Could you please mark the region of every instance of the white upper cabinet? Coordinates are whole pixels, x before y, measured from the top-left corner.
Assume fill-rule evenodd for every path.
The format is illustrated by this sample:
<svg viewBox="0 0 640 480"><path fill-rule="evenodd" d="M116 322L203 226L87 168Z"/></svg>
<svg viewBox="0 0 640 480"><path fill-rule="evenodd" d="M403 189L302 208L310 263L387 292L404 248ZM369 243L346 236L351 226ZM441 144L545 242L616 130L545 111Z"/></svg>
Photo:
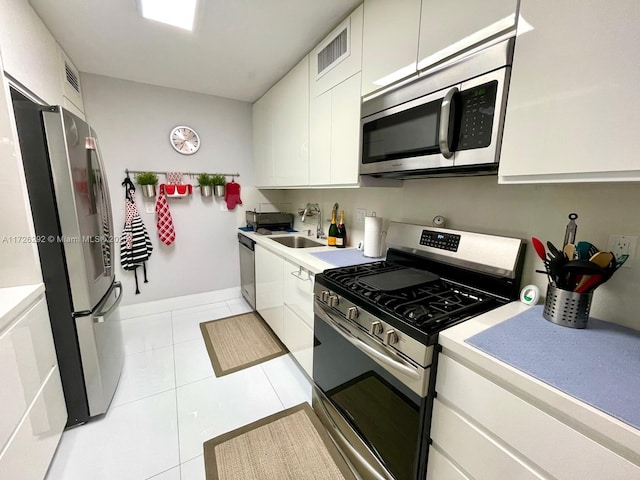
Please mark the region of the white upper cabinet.
<svg viewBox="0 0 640 480"><path fill-rule="evenodd" d="M255 172L255 179L257 187L269 187L275 185L275 179L274 162L272 141L273 139L273 93L270 89L258 100L253 105L252 117L253 125L253 153Z"/></svg>
<svg viewBox="0 0 640 480"><path fill-rule="evenodd" d="M407 76L415 73L418 54L418 43L420 22L421 0L394 0L392 4L387 0L365 0L364 5L362 67L362 95L364 96Z"/></svg>
<svg viewBox="0 0 640 480"><path fill-rule="evenodd" d="M253 143L256 183L257 187L300 186L309 185L309 102L308 57L305 58L257 101L253 104Z"/></svg>
<svg viewBox="0 0 640 480"><path fill-rule="evenodd" d="M2 52L4 67L6 72L45 102L54 105L63 104L62 85L60 79L60 68L58 44L54 38L28 3L24 0L7 0L2 2L2 12L0 16L0 48Z"/></svg>
<svg viewBox="0 0 640 480"><path fill-rule="evenodd" d="M274 90L275 106L274 110L273 143L273 150L275 170L275 185L284 186L308 185L309 177L309 71L308 56L305 56L288 74L275 85Z"/></svg>
<svg viewBox="0 0 640 480"><path fill-rule="evenodd" d="M361 101L360 96L361 74L357 73L343 82L318 97L311 100L310 111L310 185L358 185L359 175L358 175L360 140L360 113Z"/></svg>
<svg viewBox="0 0 640 480"><path fill-rule="evenodd" d="M513 30L516 24L518 0L486 0L482 2L475 0L422 0L422 10L420 18L420 31L418 55L418 69L422 70L453 55L470 49L479 44L485 43L493 38ZM547 15L552 18L551 11L547 9ZM560 24L556 24L560 32L564 27L560 29Z"/></svg>
<svg viewBox="0 0 640 480"><path fill-rule="evenodd" d="M363 18L363 8L361 4L352 14L333 30L310 54L310 92L311 98L315 98L361 70L362 62L362 40Z"/></svg>
<svg viewBox="0 0 640 480"><path fill-rule="evenodd" d="M637 0L589 2L588 8L578 0L555 2L548 0L522 0L520 15L531 27L530 31L518 32L509 94L498 179L503 183L618 181L640 180L640 96L636 93L640 82L640 66L638 59L640 4Z"/></svg>

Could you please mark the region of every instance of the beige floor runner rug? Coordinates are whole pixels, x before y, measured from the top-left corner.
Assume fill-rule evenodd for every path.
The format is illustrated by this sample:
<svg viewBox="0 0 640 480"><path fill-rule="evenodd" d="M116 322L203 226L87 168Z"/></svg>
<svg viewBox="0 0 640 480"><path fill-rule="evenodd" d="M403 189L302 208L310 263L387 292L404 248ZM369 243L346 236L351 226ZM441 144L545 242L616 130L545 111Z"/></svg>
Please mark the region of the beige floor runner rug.
<svg viewBox="0 0 640 480"><path fill-rule="evenodd" d="M253 312L202 323L200 326L214 371L217 377L223 376L274 358L288 352L286 348L274 334L262 318L256 312Z"/></svg>
<svg viewBox="0 0 640 480"><path fill-rule="evenodd" d="M326 432L320 421L307 403L303 403L228 433L219 436L204 443L204 453L206 480L354 480L355 478Z"/></svg>

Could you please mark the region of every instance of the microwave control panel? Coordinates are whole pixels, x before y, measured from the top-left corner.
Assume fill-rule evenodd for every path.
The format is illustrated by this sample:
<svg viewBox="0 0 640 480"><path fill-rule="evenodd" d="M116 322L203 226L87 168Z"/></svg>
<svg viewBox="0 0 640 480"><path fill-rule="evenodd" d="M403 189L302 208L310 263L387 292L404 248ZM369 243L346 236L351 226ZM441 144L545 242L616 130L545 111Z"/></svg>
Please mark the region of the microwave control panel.
<svg viewBox="0 0 640 480"><path fill-rule="evenodd" d="M461 92L461 109L460 132L457 150L467 150L486 147L490 145L496 102L496 98L498 82L496 80Z"/></svg>
<svg viewBox="0 0 640 480"><path fill-rule="evenodd" d="M458 248L461 236L457 234L444 233L427 230L423 230L421 235L420 244L421 245L456 252Z"/></svg>

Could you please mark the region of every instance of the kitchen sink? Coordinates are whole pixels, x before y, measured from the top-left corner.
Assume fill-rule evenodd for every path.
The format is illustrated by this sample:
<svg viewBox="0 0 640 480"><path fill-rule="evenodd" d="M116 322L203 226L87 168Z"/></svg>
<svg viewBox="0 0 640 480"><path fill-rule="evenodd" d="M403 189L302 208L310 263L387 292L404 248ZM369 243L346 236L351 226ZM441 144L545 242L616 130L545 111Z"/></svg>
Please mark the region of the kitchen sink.
<svg viewBox="0 0 640 480"><path fill-rule="evenodd" d="M282 237L276 238L270 237L269 239L288 247L293 248L308 248L312 247L325 246L323 243L317 242L308 238L300 236L293 236L289 237Z"/></svg>

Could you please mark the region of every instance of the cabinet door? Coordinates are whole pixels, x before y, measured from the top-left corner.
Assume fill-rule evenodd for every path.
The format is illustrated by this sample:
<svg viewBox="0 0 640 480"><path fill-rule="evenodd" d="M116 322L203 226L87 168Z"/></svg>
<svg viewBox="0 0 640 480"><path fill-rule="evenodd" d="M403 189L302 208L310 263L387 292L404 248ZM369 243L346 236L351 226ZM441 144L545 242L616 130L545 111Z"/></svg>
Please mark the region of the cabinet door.
<svg viewBox="0 0 640 480"><path fill-rule="evenodd" d="M331 165L331 95L331 90L330 90L315 98L311 99L310 104L310 122L309 181L310 185L326 185L330 183L331 177L330 169Z"/></svg>
<svg viewBox="0 0 640 480"><path fill-rule="evenodd" d="M577 0L558 2L538 0L522 0L520 14L534 29L519 35L516 43L499 169L500 183L573 182L640 180L640 138L640 97L637 93L640 76L637 47L640 42L640 31L637 26L640 15L640 2L633 0L610 2L591 2L587 8Z"/></svg>
<svg viewBox="0 0 640 480"><path fill-rule="evenodd" d="M308 55L273 87L274 105L273 147L275 178L275 185L280 186L304 186L309 184L309 74Z"/></svg>
<svg viewBox="0 0 640 480"><path fill-rule="evenodd" d="M331 170L330 181L331 185L342 184L358 184L358 175L360 140L360 122L361 100L360 92L361 74L358 73L332 89L331 110Z"/></svg>
<svg viewBox="0 0 640 480"><path fill-rule="evenodd" d="M486 0L480 3L475 0L455 0L451 1L433 0L422 0L422 10L420 18L420 32L418 58L418 69L423 69L449 56L468 49L497 35L512 30L515 26L518 0ZM548 18L554 18L550 13L550 4L547 13ZM557 22L556 27L564 24Z"/></svg>
<svg viewBox="0 0 640 480"><path fill-rule="evenodd" d="M313 375L312 367L313 359L313 330L295 313L286 305L284 311L282 341L310 377Z"/></svg>
<svg viewBox="0 0 640 480"><path fill-rule="evenodd" d="M416 72L421 4L421 0L394 0L393 4L386 0L364 0L363 25L362 82L362 92L363 96Z"/></svg>
<svg viewBox="0 0 640 480"><path fill-rule="evenodd" d="M255 250L256 288L256 309L278 337L282 337L283 313L283 266L284 260L277 255L272 253L256 243Z"/></svg>
<svg viewBox="0 0 640 480"><path fill-rule="evenodd" d="M361 4L348 18L334 29L310 54L310 94L313 99L361 70L362 62L362 38L363 8Z"/></svg>
<svg viewBox="0 0 640 480"><path fill-rule="evenodd" d="M314 317L313 310L313 289L314 277L312 273L296 264L288 260L284 260L284 304L290 308L293 312L307 323L309 327L313 327L313 321Z"/></svg>
<svg viewBox="0 0 640 480"><path fill-rule="evenodd" d="M63 104L63 91L57 42L32 8L29 3L21 0L2 1L2 14L0 14L0 48L2 52L5 71L47 103L54 105Z"/></svg>
<svg viewBox="0 0 640 480"><path fill-rule="evenodd" d="M258 187L269 186L273 186L275 182L273 149L272 144L273 131L272 92L269 91L253 104L252 121L253 119L253 154L256 179L256 184Z"/></svg>

